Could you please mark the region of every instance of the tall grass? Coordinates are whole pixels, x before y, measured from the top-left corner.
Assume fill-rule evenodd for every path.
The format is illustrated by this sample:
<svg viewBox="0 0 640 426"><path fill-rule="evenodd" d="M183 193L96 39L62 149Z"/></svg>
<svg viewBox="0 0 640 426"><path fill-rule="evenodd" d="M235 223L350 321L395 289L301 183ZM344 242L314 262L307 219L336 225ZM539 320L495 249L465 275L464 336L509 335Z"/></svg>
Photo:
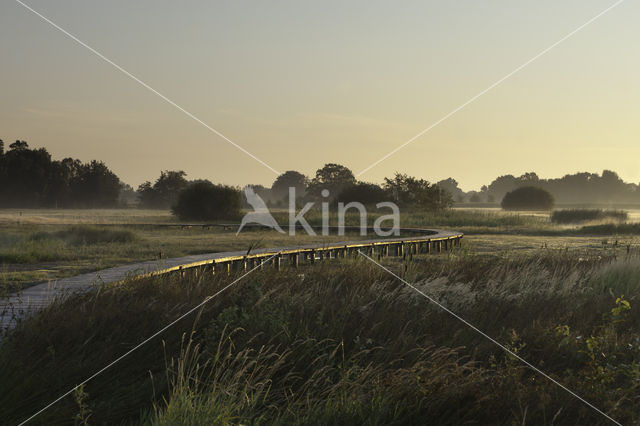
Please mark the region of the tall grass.
<svg viewBox="0 0 640 426"><path fill-rule="evenodd" d="M628 218L628 212L621 210L586 209L567 209L563 210L554 210L551 216L551 220L553 223L564 224L573 224L594 221L603 221L607 220L619 222L625 222Z"/></svg>
<svg viewBox="0 0 640 426"><path fill-rule="evenodd" d="M318 264L311 268L257 271L209 303L196 318L186 319L135 353L86 385L81 404L68 397L37 418L43 425L69 422L80 413L90 413L93 423L148 422L158 424L296 424L404 424L516 423L605 424L605 420L554 384L541 377L371 263L362 259ZM640 259L635 252L623 258L612 254L544 250L528 256L477 256L460 253L389 262L388 266L450 308L623 423L639 422L640 412L635 400L640 387L640 311L635 309L640 292L637 283ZM207 275L145 279L62 300L22 324L3 340L0 352L0 416L8 422L19 421L105 365L174 318L229 283L232 277Z"/></svg>
<svg viewBox="0 0 640 426"><path fill-rule="evenodd" d="M515 232L536 233L549 230L549 220L545 217L514 213L494 212L475 210L465 210L448 209L440 211L426 211L410 210L401 212L400 227L436 227L451 228L469 233L490 232L511 233ZM322 226L322 216L320 210L308 210L304 217L311 225ZM350 226L360 226L360 215L352 210L348 210L345 215L345 225ZM389 209L371 210L367 211L367 223L372 226L375 220L382 216L390 213ZM273 215L281 225L288 226L289 218L287 213L279 212ZM338 214L332 210L329 215L329 225L338 225ZM382 226L392 226L392 221L388 221Z"/></svg>
<svg viewBox="0 0 640 426"><path fill-rule="evenodd" d="M610 224L591 225L583 226L576 232L580 234L603 235L640 235L640 223L633 223L613 224L609 223Z"/></svg>
<svg viewBox="0 0 640 426"><path fill-rule="evenodd" d="M122 245L134 242L137 237L133 232L128 230L108 229L90 226L83 226L79 225L52 232L44 231L31 231L9 234L0 242L0 263L33 263L59 260L68 258L69 253L76 251L75 247L106 244L115 244Z"/></svg>

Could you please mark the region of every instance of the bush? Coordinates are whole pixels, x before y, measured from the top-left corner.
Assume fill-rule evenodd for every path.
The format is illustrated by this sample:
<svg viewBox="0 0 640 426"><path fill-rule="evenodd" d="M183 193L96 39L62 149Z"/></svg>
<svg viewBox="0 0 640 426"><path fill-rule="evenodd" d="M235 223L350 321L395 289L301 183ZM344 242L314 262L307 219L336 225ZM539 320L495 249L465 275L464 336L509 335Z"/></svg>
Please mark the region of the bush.
<svg viewBox="0 0 640 426"><path fill-rule="evenodd" d="M224 185L215 185L209 181L195 182L179 193L177 204L172 207L172 212L182 220L207 220L230 219L238 219L241 215L241 195L239 189Z"/></svg>
<svg viewBox="0 0 640 426"><path fill-rule="evenodd" d="M551 193L539 187L528 186L524 187L521 187L507 193L504 197L501 204L502 208L506 210L551 210L554 204L554 199Z"/></svg>
<svg viewBox="0 0 640 426"><path fill-rule="evenodd" d="M573 223L577 223L610 219L616 221L622 222L628 219L628 212L621 210L586 209L569 209L565 210L555 210L551 216L551 222L562 224Z"/></svg>
<svg viewBox="0 0 640 426"><path fill-rule="evenodd" d="M358 183L346 188L338 196L336 201L345 203L354 202L359 202L365 205L374 205L380 202L392 200L391 198L385 190L378 185L370 183L358 182Z"/></svg>

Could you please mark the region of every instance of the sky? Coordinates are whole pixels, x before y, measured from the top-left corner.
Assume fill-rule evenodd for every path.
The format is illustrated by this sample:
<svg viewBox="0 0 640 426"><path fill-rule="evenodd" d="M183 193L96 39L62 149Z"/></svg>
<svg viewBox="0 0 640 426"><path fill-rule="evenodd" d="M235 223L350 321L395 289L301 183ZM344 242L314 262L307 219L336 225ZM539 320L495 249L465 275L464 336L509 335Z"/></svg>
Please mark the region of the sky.
<svg viewBox="0 0 640 426"><path fill-rule="evenodd" d="M0 2L0 138L9 143L20 138L34 147L46 147L55 158L102 159L122 180L135 187L146 180L156 180L161 170L184 170L190 178L235 185L256 184L270 185L280 171L296 170L311 176L326 163L340 163L359 173L611 5L616 0L515 0L401 1L171 1L23 0L30 6L274 169L269 169L50 25L14 0ZM533 171L542 177L558 177L579 171L616 170L625 181L640 183L640 48L640 2L627 0L357 178L377 183L399 171L434 182L453 176L464 190L476 190L500 175Z"/></svg>

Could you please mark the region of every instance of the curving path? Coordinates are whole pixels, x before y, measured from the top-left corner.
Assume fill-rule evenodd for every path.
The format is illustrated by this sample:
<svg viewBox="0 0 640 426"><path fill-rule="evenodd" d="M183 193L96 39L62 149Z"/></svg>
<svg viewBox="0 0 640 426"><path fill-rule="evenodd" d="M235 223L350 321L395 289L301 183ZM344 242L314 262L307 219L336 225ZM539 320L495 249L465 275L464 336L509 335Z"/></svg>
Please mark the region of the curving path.
<svg viewBox="0 0 640 426"><path fill-rule="evenodd" d="M312 264L318 260L341 258L357 254L358 250L381 256L402 256L420 253L438 252L460 244L463 234L459 232L417 228L400 228L401 236L397 237L284 247L257 249L249 253L240 251L211 253L137 263L115 267L35 285L0 301L0 330L11 330L19 319L34 313L51 303L55 298L62 297L72 293L87 291L96 285L118 282L131 278L172 273L182 273L187 270L208 268L213 273L250 268L268 259L278 269L282 260L296 268L301 260ZM360 227L344 227L348 231L358 231ZM227 228L237 228L238 225L218 225ZM214 226L212 225L180 225L184 226ZM374 229L368 228L368 232Z"/></svg>

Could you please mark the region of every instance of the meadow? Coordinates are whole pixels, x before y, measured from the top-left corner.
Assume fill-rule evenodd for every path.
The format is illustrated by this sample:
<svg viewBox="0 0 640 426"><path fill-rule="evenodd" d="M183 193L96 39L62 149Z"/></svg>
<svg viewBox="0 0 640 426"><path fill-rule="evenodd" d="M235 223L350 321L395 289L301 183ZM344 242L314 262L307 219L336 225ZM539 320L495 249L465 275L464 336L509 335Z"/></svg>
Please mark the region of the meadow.
<svg viewBox="0 0 640 426"><path fill-rule="evenodd" d="M34 419L32 424L421 424L427 420L434 424L610 424L609 420L519 361L365 258L359 257L273 271L269 268L256 271L116 365ZM550 223L548 217L452 211L434 215L416 214L403 218L402 226L431 226L467 231L463 245L452 252L381 260L386 267L624 425L640 422L640 315L637 306L640 289L640 248L633 234L590 234ZM163 276L98 287L95 291L59 300L3 337L0 350L0 417L10 424L21 421L201 301L230 283L236 275ZM235 233L195 230L161 230L132 226L109 226L84 234L84 244L65 243L73 253L90 252L93 245L135 246L151 240L149 249L174 245L174 251L203 248L240 249L259 240L268 245L290 245L285 236L265 231L234 241ZM57 223L44 231L63 239L78 238L78 225ZM202 246L191 246L202 238Z"/></svg>
<svg viewBox="0 0 640 426"><path fill-rule="evenodd" d="M5 295L37 283L94 271L129 263L203 253L326 242L343 241L345 237L336 235L312 236L300 233L294 237L273 232L245 230L236 237L234 230L217 227L167 227L162 225L177 225L181 224L168 211L148 210L117 210L0 210L0 295ZM518 214L486 211L450 210L445 212L431 213L412 212L401 217L401 227L416 227L429 226L457 230L482 240L488 235L512 235L499 250L522 246L520 236L542 236L540 240L530 239L524 243L534 247L550 243L548 237L556 237L551 244L590 245L601 243L588 238L570 238L577 235L622 235L625 241L634 239L629 235L640 233L640 224L608 224L588 225L589 230L554 224L546 217L532 211ZM320 213L312 210L306 217L311 225L321 225ZM352 212L346 216L346 225L359 225L360 217ZM289 217L284 213L275 213L280 223L287 223ZM370 225L381 213L369 214L367 220ZM348 240L361 238L357 233L349 233ZM335 213L329 220L332 225L338 224Z"/></svg>
<svg viewBox="0 0 640 426"><path fill-rule="evenodd" d="M99 270L124 264L196 254L292 245L351 240L361 238L358 234L349 233L348 237L339 235L313 236L302 233L293 237L275 232L256 230L245 230L236 236L235 230L218 227L167 227L161 225L180 225L168 211L110 210L36 210L29 211L0 211L0 295L5 295L36 283Z"/></svg>

